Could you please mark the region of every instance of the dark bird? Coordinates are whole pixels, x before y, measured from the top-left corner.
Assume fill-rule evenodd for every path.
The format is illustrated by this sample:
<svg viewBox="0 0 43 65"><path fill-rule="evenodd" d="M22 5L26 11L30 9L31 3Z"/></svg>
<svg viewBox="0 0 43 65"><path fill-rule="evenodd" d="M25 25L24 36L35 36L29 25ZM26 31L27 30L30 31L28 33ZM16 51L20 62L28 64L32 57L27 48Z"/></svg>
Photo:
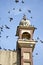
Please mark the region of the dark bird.
<svg viewBox="0 0 43 65"><path fill-rule="evenodd" d="M7 39L9 36L6 36Z"/></svg>
<svg viewBox="0 0 43 65"><path fill-rule="evenodd" d="M10 11L7 12L10 14Z"/></svg>
<svg viewBox="0 0 43 65"><path fill-rule="evenodd" d="M19 9L20 12L23 10Z"/></svg>
<svg viewBox="0 0 43 65"><path fill-rule="evenodd" d="M0 29L3 29L3 27L0 27Z"/></svg>
<svg viewBox="0 0 43 65"><path fill-rule="evenodd" d="M1 35L0 37L1 39Z"/></svg>
<svg viewBox="0 0 43 65"><path fill-rule="evenodd" d="M13 50L9 49L7 50L11 51Z"/></svg>
<svg viewBox="0 0 43 65"><path fill-rule="evenodd" d="M32 57L34 57L33 54Z"/></svg>
<svg viewBox="0 0 43 65"><path fill-rule="evenodd" d="M0 30L0 34L1 36L1 32Z"/></svg>
<svg viewBox="0 0 43 65"><path fill-rule="evenodd" d="M42 40L41 40L40 41L42 44L43 42Z"/></svg>
<svg viewBox="0 0 43 65"><path fill-rule="evenodd" d="M37 37L37 40L39 40L39 37Z"/></svg>
<svg viewBox="0 0 43 65"><path fill-rule="evenodd" d="M15 51L15 49L12 50Z"/></svg>
<svg viewBox="0 0 43 65"><path fill-rule="evenodd" d="M1 47L0 45L0 49L3 49Z"/></svg>
<svg viewBox="0 0 43 65"><path fill-rule="evenodd" d="M23 3L25 2L22 0L22 4Z"/></svg>
<svg viewBox="0 0 43 65"><path fill-rule="evenodd" d="M18 1L20 0L15 0L16 3L20 2Z"/></svg>
<svg viewBox="0 0 43 65"><path fill-rule="evenodd" d="M32 19L32 15L30 18Z"/></svg>
<svg viewBox="0 0 43 65"><path fill-rule="evenodd" d="M3 32L3 29L0 30Z"/></svg>
<svg viewBox="0 0 43 65"><path fill-rule="evenodd" d="M31 13L31 10L28 10L29 13Z"/></svg>
<svg viewBox="0 0 43 65"><path fill-rule="evenodd" d="M10 22L14 19L11 17L10 20Z"/></svg>
<svg viewBox="0 0 43 65"><path fill-rule="evenodd" d="M38 53L35 54L38 55Z"/></svg>
<svg viewBox="0 0 43 65"><path fill-rule="evenodd" d="M5 27L6 29L10 29L10 26L9 28L6 24Z"/></svg>
<svg viewBox="0 0 43 65"><path fill-rule="evenodd" d="M8 50L4 48L2 48L5 50Z"/></svg>
<svg viewBox="0 0 43 65"><path fill-rule="evenodd" d="M15 8L12 9L15 10Z"/></svg>

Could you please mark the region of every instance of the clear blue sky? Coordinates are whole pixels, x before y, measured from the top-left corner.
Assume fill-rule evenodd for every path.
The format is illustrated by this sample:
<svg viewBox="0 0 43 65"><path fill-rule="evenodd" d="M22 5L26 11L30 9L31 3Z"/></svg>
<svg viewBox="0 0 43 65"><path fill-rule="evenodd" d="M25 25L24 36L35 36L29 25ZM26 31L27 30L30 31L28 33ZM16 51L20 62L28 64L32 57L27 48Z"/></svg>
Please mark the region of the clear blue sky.
<svg viewBox="0 0 43 65"><path fill-rule="evenodd" d="M0 0L0 28L3 24L3 26L6 25L10 27L10 29L9 30L4 27L3 30L3 32L1 34L2 37L0 39L0 47L1 45L2 49L4 48L8 49L12 49L12 50L17 47L16 46L17 38L19 38L14 35L16 35L16 31L17 27L19 24L19 23L23 16L23 14L26 14L27 18L30 19L32 26L33 24L36 28L37 26L37 29L34 33L34 39L37 39L38 35L40 39L43 40L43 0L24 0L24 4L21 3L22 0L18 1L20 2L16 4L14 1L16 0ZM33 60L34 61L33 64L36 65L43 65L43 43L39 42L41 41L39 40L35 47L34 51L33 52L33 57L34 55ZM9 22L9 17L13 17L13 21L11 22ZM26 10L30 9L31 10L31 14L27 12L29 11ZM23 11L19 12L19 8L23 9L21 10ZM10 9L10 15L8 12ZM32 19L30 18L32 15L33 18ZM10 36L7 38L6 40L6 36ZM15 8L15 10L12 9ZM38 55L35 54L38 53Z"/></svg>

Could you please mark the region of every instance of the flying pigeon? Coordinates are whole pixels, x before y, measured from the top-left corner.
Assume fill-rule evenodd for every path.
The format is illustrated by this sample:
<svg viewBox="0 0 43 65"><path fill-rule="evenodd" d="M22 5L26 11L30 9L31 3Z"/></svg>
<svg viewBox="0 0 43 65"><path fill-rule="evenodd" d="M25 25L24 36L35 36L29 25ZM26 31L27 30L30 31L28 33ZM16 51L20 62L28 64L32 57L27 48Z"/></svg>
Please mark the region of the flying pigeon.
<svg viewBox="0 0 43 65"><path fill-rule="evenodd" d="M39 40L39 37L37 37L37 40Z"/></svg>
<svg viewBox="0 0 43 65"><path fill-rule="evenodd" d="M15 10L15 8L12 9Z"/></svg>
<svg viewBox="0 0 43 65"><path fill-rule="evenodd" d="M25 2L22 0L22 4L23 3Z"/></svg>
<svg viewBox="0 0 43 65"><path fill-rule="evenodd" d="M15 0L16 3L20 2L18 1L20 0Z"/></svg>
<svg viewBox="0 0 43 65"><path fill-rule="evenodd" d="M38 55L38 53L35 54Z"/></svg>
<svg viewBox="0 0 43 65"><path fill-rule="evenodd" d="M3 49L1 47L0 45L0 49Z"/></svg>
<svg viewBox="0 0 43 65"><path fill-rule="evenodd" d="M43 42L42 40L41 40L40 41L42 44Z"/></svg>
<svg viewBox="0 0 43 65"><path fill-rule="evenodd" d="M7 39L9 36L6 36Z"/></svg>
<svg viewBox="0 0 43 65"><path fill-rule="evenodd" d="M6 29L10 29L6 24L5 27Z"/></svg>
<svg viewBox="0 0 43 65"><path fill-rule="evenodd" d="M29 13L31 13L31 10L28 10Z"/></svg>
<svg viewBox="0 0 43 65"><path fill-rule="evenodd" d="M1 32L0 30L0 34L1 36Z"/></svg>
<svg viewBox="0 0 43 65"><path fill-rule="evenodd" d="M19 9L20 12L23 10Z"/></svg>
<svg viewBox="0 0 43 65"><path fill-rule="evenodd" d="M30 18L32 19L32 15Z"/></svg>
<svg viewBox="0 0 43 65"><path fill-rule="evenodd" d="M10 11L7 12L10 14Z"/></svg>
<svg viewBox="0 0 43 65"><path fill-rule="evenodd" d="M1 39L1 35L0 37Z"/></svg>
<svg viewBox="0 0 43 65"><path fill-rule="evenodd" d="M11 17L10 20L10 22L14 19Z"/></svg>

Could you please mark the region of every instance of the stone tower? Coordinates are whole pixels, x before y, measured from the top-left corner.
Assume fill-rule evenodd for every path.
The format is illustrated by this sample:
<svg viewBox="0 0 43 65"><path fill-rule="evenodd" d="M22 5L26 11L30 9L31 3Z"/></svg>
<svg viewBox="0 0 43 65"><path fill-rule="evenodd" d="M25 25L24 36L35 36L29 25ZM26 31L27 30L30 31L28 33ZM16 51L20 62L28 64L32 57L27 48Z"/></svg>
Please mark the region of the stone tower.
<svg viewBox="0 0 43 65"><path fill-rule="evenodd" d="M22 20L20 22L19 27L18 25L16 35L18 36L17 45L17 65L33 65L32 53L34 49L36 41L33 39L34 30L37 29L35 27L31 26L30 19L29 21L26 17L26 15L24 15Z"/></svg>

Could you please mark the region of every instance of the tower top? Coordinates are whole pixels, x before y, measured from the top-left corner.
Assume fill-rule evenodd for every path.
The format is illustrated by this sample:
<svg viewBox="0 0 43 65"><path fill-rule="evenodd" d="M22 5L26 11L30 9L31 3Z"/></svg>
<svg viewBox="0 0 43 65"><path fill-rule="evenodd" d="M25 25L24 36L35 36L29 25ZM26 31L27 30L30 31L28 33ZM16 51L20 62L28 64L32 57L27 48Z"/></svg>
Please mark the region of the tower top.
<svg viewBox="0 0 43 65"><path fill-rule="evenodd" d="M23 20L21 20L19 25L22 26L27 26L31 25L30 20L27 19L26 15L24 15L22 19Z"/></svg>

